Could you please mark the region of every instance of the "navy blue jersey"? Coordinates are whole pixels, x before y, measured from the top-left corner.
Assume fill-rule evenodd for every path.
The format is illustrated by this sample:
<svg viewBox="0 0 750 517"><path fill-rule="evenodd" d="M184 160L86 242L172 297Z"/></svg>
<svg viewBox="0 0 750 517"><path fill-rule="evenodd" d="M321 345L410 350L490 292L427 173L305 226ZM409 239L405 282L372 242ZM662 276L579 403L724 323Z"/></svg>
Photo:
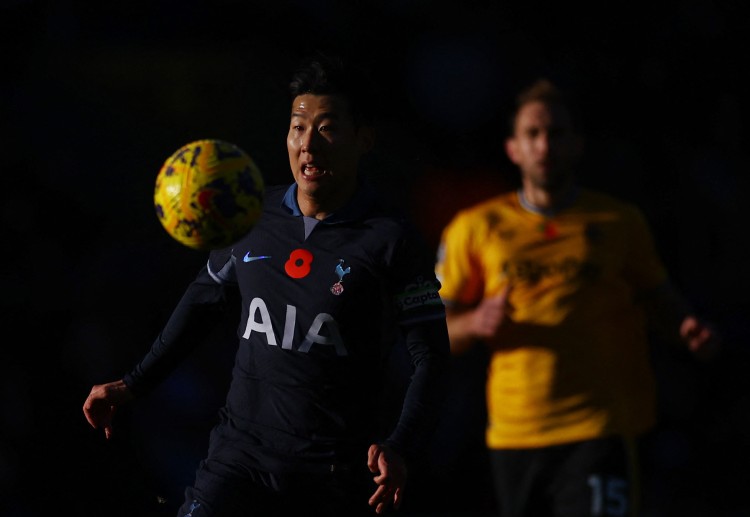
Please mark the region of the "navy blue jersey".
<svg viewBox="0 0 750 517"><path fill-rule="evenodd" d="M389 444L408 458L425 445L428 432L434 427L444 390L449 351L444 310L434 272L434 261L409 223L382 210L373 196L362 189L348 206L320 222L303 216L296 203L296 186L267 188L262 216L251 232L230 248L211 252L207 265L187 291L150 353L124 380L136 393L146 391L170 372L176 363L202 339L214 317L233 300L232 292L239 289L242 306L238 332L239 342L231 383L219 425L212 432L210 453L226 461L242 456L241 463L278 470L301 470L366 459L366 446L378 440ZM379 433L385 362L392 345L408 346L414 370L400 419L388 436Z"/></svg>

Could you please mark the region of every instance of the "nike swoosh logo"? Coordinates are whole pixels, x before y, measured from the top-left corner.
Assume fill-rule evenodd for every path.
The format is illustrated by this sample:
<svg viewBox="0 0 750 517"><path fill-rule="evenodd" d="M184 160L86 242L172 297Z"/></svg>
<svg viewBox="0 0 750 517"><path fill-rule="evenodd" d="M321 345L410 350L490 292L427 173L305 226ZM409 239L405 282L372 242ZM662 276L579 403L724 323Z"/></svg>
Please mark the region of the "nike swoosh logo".
<svg viewBox="0 0 750 517"><path fill-rule="evenodd" d="M251 257L250 252L247 252L243 259L244 262L250 262L258 260L272 258L269 256L252 256Z"/></svg>

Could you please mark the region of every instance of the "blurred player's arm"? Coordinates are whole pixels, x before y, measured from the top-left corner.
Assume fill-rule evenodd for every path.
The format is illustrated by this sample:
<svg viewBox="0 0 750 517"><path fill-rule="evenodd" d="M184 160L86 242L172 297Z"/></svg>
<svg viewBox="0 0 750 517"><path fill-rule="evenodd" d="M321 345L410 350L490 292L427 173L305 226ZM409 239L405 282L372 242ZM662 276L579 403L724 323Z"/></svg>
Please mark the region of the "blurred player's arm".
<svg viewBox="0 0 750 517"><path fill-rule="evenodd" d="M510 283L498 295L481 300L476 306L470 307L455 305L446 305L446 315L451 353L457 356L468 351L478 342L492 342L501 338L500 333L504 326L507 326L511 307L508 300L510 292Z"/></svg>
<svg viewBox="0 0 750 517"><path fill-rule="evenodd" d="M720 345L720 338L712 325L697 316L690 305L671 283L665 282L656 288L644 293L639 297L648 314L650 328L656 332L664 341L675 343L683 343L697 358L705 360L714 357L718 352Z"/></svg>

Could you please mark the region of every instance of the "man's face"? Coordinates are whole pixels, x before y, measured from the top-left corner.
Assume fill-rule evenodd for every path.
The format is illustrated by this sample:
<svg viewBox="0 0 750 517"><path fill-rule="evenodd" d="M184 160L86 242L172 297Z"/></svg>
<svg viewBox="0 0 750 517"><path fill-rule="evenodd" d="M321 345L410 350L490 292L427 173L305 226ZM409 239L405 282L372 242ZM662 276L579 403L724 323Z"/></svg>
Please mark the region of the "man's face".
<svg viewBox="0 0 750 517"><path fill-rule="evenodd" d="M582 139L573 129L569 112L561 106L546 104L542 102L531 102L521 107L516 117L514 134L506 141L506 151L511 161L518 166L521 171L523 181L534 187L553 193L573 180L574 169L582 151Z"/></svg>
<svg viewBox="0 0 750 517"><path fill-rule="evenodd" d="M302 193L324 203L329 200L336 200L342 195L349 195L356 186L358 161L362 154L368 150L370 141L355 126L346 100L338 96L304 94L295 98L292 104L291 118L287 141L287 145L291 169L298 187Z"/></svg>

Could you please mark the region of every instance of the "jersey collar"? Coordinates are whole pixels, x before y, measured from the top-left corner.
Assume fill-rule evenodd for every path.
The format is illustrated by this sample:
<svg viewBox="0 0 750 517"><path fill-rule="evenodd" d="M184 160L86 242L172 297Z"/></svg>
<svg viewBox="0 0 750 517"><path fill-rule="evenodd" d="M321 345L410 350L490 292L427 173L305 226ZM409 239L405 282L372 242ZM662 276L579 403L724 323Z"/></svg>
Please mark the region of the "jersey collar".
<svg viewBox="0 0 750 517"><path fill-rule="evenodd" d="M525 197L522 187L517 190L517 197L522 207L528 211L548 217L553 217L562 211L573 205L579 196L580 190L577 186L574 186L556 206L548 209L541 208L534 205Z"/></svg>
<svg viewBox="0 0 750 517"><path fill-rule="evenodd" d="M329 215L320 222L327 224L333 224L358 219L370 209L374 202L375 198L372 192L366 187L360 184L351 199L346 205L336 212ZM303 215L297 201L297 184L293 183L288 187L282 200L282 205L291 216L302 217Z"/></svg>

